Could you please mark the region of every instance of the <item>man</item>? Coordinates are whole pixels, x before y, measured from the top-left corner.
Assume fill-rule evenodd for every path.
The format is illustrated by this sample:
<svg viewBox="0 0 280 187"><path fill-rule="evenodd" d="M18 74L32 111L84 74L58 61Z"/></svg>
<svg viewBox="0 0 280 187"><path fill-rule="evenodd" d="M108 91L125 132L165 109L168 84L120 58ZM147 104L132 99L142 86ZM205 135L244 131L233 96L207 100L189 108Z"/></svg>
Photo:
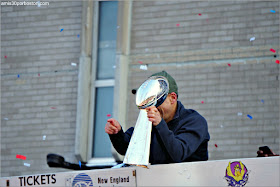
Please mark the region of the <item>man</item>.
<svg viewBox="0 0 280 187"><path fill-rule="evenodd" d="M167 97L163 103L157 107L153 106L146 108L149 121L151 121L153 126L152 128L149 163L153 164L162 164L195 161L203 161L208 160L208 142L210 138L208 131L207 121L197 112L191 109L185 109L181 102L177 101L178 95L178 88L174 79L166 72L162 71L151 76L163 76L168 80L169 86L169 92ZM105 132L108 133L112 143L115 148L121 155L125 155L131 137L134 129L133 127L130 128L124 133L121 126L117 120L112 118L107 120L105 127Z"/></svg>

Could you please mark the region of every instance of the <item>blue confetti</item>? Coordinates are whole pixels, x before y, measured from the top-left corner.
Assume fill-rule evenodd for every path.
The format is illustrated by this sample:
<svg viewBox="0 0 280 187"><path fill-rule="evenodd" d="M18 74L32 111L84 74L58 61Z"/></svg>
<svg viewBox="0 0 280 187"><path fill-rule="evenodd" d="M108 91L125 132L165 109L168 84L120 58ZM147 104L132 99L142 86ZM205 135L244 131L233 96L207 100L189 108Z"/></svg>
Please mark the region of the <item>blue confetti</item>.
<svg viewBox="0 0 280 187"><path fill-rule="evenodd" d="M79 165L81 169L81 161L79 161Z"/></svg>
<svg viewBox="0 0 280 187"><path fill-rule="evenodd" d="M273 13L276 13L276 11L274 10L269 10Z"/></svg>
<svg viewBox="0 0 280 187"><path fill-rule="evenodd" d="M262 103L264 103L264 100L261 100Z"/></svg>
<svg viewBox="0 0 280 187"><path fill-rule="evenodd" d="M253 117L252 116L248 114L247 117L251 119L253 119Z"/></svg>
<svg viewBox="0 0 280 187"><path fill-rule="evenodd" d="M60 32L61 32L65 29L61 29Z"/></svg>
<svg viewBox="0 0 280 187"><path fill-rule="evenodd" d="M18 73L17 77L20 78L20 75Z"/></svg>
<svg viewBox="0 0 280 187"><path fill-rule="evenodd" d="M79 38L80 36L78 33L77 37Z"/></svg>

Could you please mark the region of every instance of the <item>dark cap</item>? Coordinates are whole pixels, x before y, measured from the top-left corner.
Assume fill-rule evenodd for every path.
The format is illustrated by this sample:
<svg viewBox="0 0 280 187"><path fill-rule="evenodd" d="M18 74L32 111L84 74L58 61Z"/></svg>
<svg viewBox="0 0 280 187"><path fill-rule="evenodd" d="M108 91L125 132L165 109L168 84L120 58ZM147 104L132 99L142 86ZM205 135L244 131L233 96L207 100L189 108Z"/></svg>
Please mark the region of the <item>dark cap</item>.
<svg viewBox="0 0 280 187"><path fill-rule="evenodd" d="M175 92L177 95L178 98L178 88L176 82L172 76L165 71L161 71L161 72L156 73L150 76L150 77L153 76L161 76L165 77L168 81L169 85L169 93Z"/></svg>

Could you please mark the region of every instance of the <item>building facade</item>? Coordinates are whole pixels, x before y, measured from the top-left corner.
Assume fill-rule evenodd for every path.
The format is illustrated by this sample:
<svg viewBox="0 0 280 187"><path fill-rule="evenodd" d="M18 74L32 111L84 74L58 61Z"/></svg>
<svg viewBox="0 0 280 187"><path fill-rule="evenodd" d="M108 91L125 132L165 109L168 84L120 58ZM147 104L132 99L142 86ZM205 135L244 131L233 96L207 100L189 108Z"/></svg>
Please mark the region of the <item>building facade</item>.
<svg viewBox="0 0 280 187"><path fill-rule="evenodd" d="M135 96L131 91L139 86L147 77L156 72L164 70L173 76L179 87L179 100L188 108L195 109L205 117L208 122L211 139L209 143L209 160L256 157L259 146L267 145L275 152L279 154L279 1L114 1L47 1L39 5L15 5L1 4L1 177L60 171L66 170L55 168L49 168L46 162L46 154L55 153L64 156L67 161L72 162L95 160L107 161L113 158L122 159L112 148L108 137L104 131L106 120L111 117L118 119L125 130L134 125L139 112L135 104ZM16 155L25 155L27 160L17 159Z"/></svg>

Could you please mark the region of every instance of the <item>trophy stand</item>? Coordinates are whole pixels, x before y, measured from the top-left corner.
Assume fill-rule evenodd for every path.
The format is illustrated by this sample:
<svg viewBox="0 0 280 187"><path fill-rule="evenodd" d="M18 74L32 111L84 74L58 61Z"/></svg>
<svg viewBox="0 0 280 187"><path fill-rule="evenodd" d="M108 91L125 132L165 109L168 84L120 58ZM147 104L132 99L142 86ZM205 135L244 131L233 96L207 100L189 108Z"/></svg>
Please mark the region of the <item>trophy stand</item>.
<svg viewBox="0 0 280 187"><path fill-rule="evenodd" d="M136 96L136 104L140 110L138 118L127 150L124 159L123 163L126 164L139 166L143 167L148 168L150 151L151 135L152 127L152 123L148 120L146 108L153 106L157 107L164 102L168 94L169 88L168 82L165 77L159 76L152 76L142 84L137 91Z"/></svg>

